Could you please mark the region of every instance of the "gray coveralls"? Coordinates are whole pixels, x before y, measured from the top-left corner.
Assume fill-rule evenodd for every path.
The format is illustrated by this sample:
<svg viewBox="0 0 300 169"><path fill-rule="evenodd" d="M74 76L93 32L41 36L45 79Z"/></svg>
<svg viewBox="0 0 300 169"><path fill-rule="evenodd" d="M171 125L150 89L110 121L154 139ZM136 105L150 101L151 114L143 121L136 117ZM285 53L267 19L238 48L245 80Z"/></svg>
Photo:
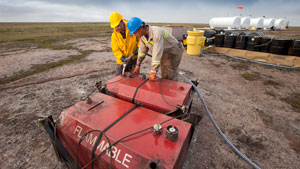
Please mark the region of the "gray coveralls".
<svg viewBox="0 0 300 169"><path fill-rule="evenodd" d="M163 79L177 80L177 75L172 72L174 71L178 72L178 68L181 60L184 49L182 44L174 37L165 30L160 27L154 26L149 26L149 35L148 39L144 36L141 37L141 39L138 54L137 65L141 66L140 65L144 59L149 49L152 54L152 68L151 72L158 72L159 66L161 69L161 75Z"/></svg>

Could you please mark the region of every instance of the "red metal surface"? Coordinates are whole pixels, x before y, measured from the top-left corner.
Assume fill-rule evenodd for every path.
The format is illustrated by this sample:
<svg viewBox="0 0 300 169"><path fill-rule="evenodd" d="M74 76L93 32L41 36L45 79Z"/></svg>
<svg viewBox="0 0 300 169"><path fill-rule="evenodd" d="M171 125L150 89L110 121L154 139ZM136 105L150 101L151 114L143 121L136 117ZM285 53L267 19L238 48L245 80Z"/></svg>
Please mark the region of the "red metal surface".
<svg viewBox="0 0 300 169"><path fill-rule="evenodd" d="M119 143L113 147L113 158L112 162L113 168L121 168L144 169L149 167L150 162L156 162L159 167L168 169L181 168L189 145L191 134L191 124L177 119L174 119L163 124L163 134L154 137L151 130L150 130L131 137ZM75 153L80 137L89 130L96 129L103 130L131 108L133 107L133 104L101 93L98 93L92 96L93 103L89 104L83 101L78 103L62 112L58 121L58 138L64 145L76 161ZM109 130L106 133L109 139L112 143L121 138L130 134L152 126L156 123L159 123L170 118L170 117L143 107L138 107L120 121ZM83 141L79 149L78 156L80 168L91 160L91 151L99 133L93 132L88 135ZM168 125L173 125L178 126L179 132L178 140L172 142L165 138L165 130ZM96 161L95 168L101 169L105 168L109 168L110 160L108 150ZM96 155L105 150L108 145L104 135L96 151ZM88 111L92 107L103 100L103 103Z"/></svg>
<svg viewBox="0 0 300 169"><path fill-rule="evenodd" d="M182 105L186 103L189 98L189 93L191 92L192 86L189 84L184 83L165 79L161 79L155 82L148 81L141 87L139 89L135 98L135 100L144 104L144 106L151 109L162 113L166 113L176 109L176 107L170 105ZM126 77L118 76L108 81L106 88L115 96L124 100L131 102L137 87L145 81L138 76L132 78ZM162 94L169 104L167 104L163 99L159 87L159 82L161 88Z"/></svg>

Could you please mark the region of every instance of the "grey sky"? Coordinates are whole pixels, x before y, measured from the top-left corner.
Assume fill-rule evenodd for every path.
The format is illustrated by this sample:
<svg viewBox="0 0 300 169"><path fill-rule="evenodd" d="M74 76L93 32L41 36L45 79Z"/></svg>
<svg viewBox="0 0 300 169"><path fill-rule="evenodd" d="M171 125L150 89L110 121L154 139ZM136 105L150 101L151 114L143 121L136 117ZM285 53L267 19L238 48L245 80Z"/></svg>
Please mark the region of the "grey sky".
<svg viewBox="0 0 300 169"><path fill-rule="evenodd" d="M259 17L264 16L268 17L281 18L285 17L290 21L290 25L300 26L300 0L205 0L207 1L199 0L0 0L0 22L78 22L89 22L108 21L109 15L112 11L117 11L123 14L124 18L130 19L132 17L137 16L141 18L146 22L169 22L192 23L208 23L211 17L234 16L241 14L244 16L249 16L250 14L254 17ZM243 5L245 9L241 10L236 8L239 5Z"/></svg>

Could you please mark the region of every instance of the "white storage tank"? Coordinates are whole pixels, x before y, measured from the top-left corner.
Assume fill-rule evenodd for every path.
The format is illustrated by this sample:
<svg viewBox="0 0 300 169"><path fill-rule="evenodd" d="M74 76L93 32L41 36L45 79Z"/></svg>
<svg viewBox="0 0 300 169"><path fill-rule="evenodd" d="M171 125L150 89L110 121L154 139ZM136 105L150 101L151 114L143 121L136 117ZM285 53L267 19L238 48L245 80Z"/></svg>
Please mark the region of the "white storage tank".
<svg viewBox="0 0 300 169"><path fill-rule="evenodd" d="M263 24L264 22L263 18L251 18L250 21L250 26L253 28L263 28Z"/></svg>
<svg viewBox="0 0 300 169"><path fill-rule="evenodd" d="M237 16L235 17L222 17L212 18L209 23L210 27L213 28L222 28L235 29L239 29L241 22L241 17Z"/></svg>
<svg viewBox="0 0 300 169"><path fill-rule="evenodd" d="M267 18L269 19L264 19L263 28L265 29L269 29L274 26L275 22L275 19L273 18Z"/></svg>
<svg viewBox="0 0 300 169"><path fill-rule="evenodd" d="M249 29L250 25L250 18L248 17L243 17L242 19L241 17L241 22L240 29Z"/></svg>
<svg viewBox="0 0 300 169"><path fill-rule="evenodd" d="M281 30L282 29L285 22L285 20L283 19L276 19L275 22L274 26L276 30L277 29Z"/></svg>
<svg viewBox="0 0 300 169"><path fill-rule="evenodd" d="M285 23L283 25L282 29L284 29L284 30L288 28L289 26L289 21L285 21Z"/></svg>

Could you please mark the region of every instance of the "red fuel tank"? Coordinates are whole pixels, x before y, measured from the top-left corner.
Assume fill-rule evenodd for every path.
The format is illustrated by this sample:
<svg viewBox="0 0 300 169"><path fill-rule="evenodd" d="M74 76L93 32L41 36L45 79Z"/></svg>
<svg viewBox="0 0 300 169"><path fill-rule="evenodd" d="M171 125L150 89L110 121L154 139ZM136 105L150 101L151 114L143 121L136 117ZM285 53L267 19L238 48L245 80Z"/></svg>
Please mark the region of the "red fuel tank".
<svg viewBox="0 0 300 169"><path fill-rule="evenodd" d="M107 82L106 89L114 95L114 96L133 103L133 99L141 103L146 107L150 109L158 112L165 113L175 110L177 105L185 105L190 97L190 94L192 89L192 85L185 83L164 79L160 79L154 82L150 81L146 81L139 76L135 76L130 78L129 77L117 76Z"/></svg>
<svg viewBox="0 0 300 169"><path fill-rule="evenodd" d="M177 119L173 119L162 124L162 134L154 135L151 128L145 131L127 138L112 146L112 162L110 162L110 154L107 149L109 146L108 140L103 136L99 143L95 152L96 155L103 153L95 162L94 168L100 169L109 168L111 164L113 168L130 168L134 169L163 168L168 169L181 168L187 151L191 136L191 124ZM79 146L78 144L79 140L87 132L95 129L103 131L105 128L114 122L134 106L134 104L100 93L91 95L92 103L88 104L86 101L82 101L67 109L62 112L57 122L57 137L65 147L75 161L76 159L76 153L78 148L78 165L82 168L91 161L91 152L99 134L97 131L88 133ZM153 126L154 125L172 118L165 115L143 107L137 107L114 125L105 133L112 144L124 137L136 132ZM179 132L177 140L172 141L166 137L166 127L170 125L176 126ZM131 82L125 79L122 84ZM148 86L146 84L145 91L139 94L145 93ZM87 168L92 168L89 164ZM156 93L158 92L156 88Z"/></svg>

